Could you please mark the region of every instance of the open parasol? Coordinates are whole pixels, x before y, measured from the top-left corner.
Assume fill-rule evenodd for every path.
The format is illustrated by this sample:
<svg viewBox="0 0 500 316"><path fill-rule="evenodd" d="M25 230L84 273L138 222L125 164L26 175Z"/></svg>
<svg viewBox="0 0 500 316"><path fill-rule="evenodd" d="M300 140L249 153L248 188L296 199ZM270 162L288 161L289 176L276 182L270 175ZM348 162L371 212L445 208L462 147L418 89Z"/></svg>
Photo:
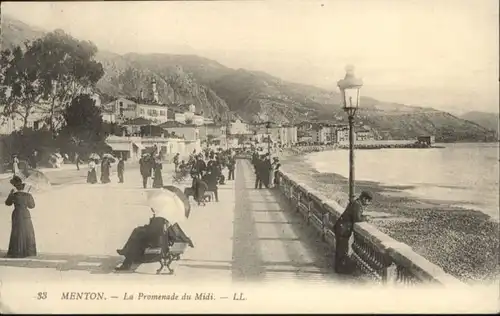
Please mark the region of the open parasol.
<svg viewBox="0 0 500 316"><path fill-rule="evenodd" d="M189 200L182 190L175 186L171 185L166 185L168 186L164 186L163 188L172 192L176 194L181 200L184 204L185 210L185 217L188 218L189 218L191 207Z"/></svg>
<svg viewBox="0 0 500 316"><path fill-rule="evenodd" d="M111 163L115 163L117 160L117 158L116 158L112 155L108 153L104 153L106 154L103 154L103 159L105 158L109 160Z"/></svg>
<svg viewBox="0 0 500 316"><path fill-rule="evenodd" d="M156 216L162 217L169 221L172 225L176 223L181 223L189 217L190 210L189 201L186 208L186 202L181 198L180 194L184 195L180 190L172 186L168 186L172 189L161 189L151 190L147 191L148 205L153 209Z"/></svg>
<svg viewBox="0 0 500 316"><path fill-rule="evenodd" d="M41 192L47 190L51 188L51 184L47 176L42 172L35 169L28 168L21 174L18 175L23 181L26 185L26 192Z"/></svg>
<svg viewBox="0 0 500 316"><path fill-rule="evenodd" d="M95 159L99 160L100 158L100 156L96 153L92 153L91 155L90 153L89 159Z"/></svg>

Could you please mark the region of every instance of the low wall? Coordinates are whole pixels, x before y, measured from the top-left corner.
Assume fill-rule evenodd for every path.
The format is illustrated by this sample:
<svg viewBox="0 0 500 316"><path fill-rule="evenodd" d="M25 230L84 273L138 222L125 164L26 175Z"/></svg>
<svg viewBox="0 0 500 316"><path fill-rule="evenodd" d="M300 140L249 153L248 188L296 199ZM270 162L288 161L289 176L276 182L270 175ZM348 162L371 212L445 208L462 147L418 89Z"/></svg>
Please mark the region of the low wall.
<svg viewBox="0 0 500 316"><path fill-rule="evenodd" d="M461 281L446 273L439 267L413 251L408 245L397 241L380 231L369 223L362 222L354 224L354 232L350 242L349 256L363 274L381 282L390 283L417 284L427 282L443 285L464 285ZM298 212L307 224L315 230L320 238L330 246L333 252L335 247L335 236L333 232L333 226L343 211L342 207L334 201L328 200L315 190L300 183L281 171L278 171L279 185L280 192L285 196L292 206L294 211Z"/></svg>

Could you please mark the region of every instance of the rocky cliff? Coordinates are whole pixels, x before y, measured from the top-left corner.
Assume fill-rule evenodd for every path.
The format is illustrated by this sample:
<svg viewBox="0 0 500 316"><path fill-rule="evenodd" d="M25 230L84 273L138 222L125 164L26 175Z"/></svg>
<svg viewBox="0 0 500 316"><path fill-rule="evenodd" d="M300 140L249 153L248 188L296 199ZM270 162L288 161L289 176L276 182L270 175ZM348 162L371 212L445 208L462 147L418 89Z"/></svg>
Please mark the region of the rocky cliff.
<svg viewBox="0 0 500 316"><path fill-rule="evenodd" d="M226 67L215 61L198 56L190 55L151 54L143 55L134 53L123 55L100 51L96 57L104 65L105 75L96 85L102 94L112 96L139 97L141 89L148 96L151 92L151 79L155 79L160 100L165 103L194 103L198 111L202 111L215 119L233 118L237 116L249 121L258 121L267 118L274 122L294 122L319 119L337 123L346 121L345 115L342 111L339 93L311 86L283 81L266 73ZM437 141L496 141L496 134L490 127L456 117L448 113L424 107L412 107L394 103L381 102L369 97L362 97L357 121L361 124L370 126L377 137L387 139L412 139L420 135L434 135ZM3 17L2 22L2 48L8 48L43 35L42 31L34 29L22 22Z"/></svg>

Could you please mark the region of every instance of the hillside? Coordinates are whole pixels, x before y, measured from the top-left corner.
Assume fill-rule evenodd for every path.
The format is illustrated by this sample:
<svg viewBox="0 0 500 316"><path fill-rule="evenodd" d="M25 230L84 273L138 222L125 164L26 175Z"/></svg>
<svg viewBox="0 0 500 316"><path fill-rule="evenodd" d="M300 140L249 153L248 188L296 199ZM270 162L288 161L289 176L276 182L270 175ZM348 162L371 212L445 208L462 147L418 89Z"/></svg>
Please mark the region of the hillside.
<svg viewBox="0 0 500 316"><path fill-rule="evenodd" d="M194 103L199 111L203 111L213 118L231 118L238 116L249 121L262 119L263 113L273 122L292 122L317 119L335 122L345 121L345 115L341 109L339 93L311 86L284 81L266 73L239 69L231 69L215 61L198 56L190 55L150 54L145 55L133 53L122 55L100 51L96 57L104 65L105 75L98 83L97 87L101 93L114 96L138 97L141 91L150 92L150 84L152 77L156 80L161 102L167 103ZM476 123L456 117L447 113L423 107L412 107L394 103L381 102L369 97L362 97L358 122L370 126L378 137L393 139L412 139L419 135L435 135L437 141L473 141L496 140L495 132ZM2 23L2 42L6 48L43 35L42 31L34 29L24 23L3 16Z"/></svg>
<svg viewBox="0 0 500 316"><path fill-rule="evenodd" d="M473 122L479 125L497 132L497 136L500 132L499 121L500 117L499 113L492 113L472 111L464 114L460 116L460 118Z"/></svg>

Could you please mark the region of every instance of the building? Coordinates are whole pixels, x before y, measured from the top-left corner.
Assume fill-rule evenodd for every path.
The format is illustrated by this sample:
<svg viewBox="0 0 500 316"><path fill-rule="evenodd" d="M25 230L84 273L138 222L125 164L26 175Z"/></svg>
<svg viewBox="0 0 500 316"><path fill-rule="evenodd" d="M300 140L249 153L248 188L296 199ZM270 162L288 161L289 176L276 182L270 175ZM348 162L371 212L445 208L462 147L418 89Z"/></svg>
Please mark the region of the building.
<svg viewBox="0 0 500 316"><path fill-rule="evenodd" d="M239 135L243 134L244 135L248 135L252 134L252 131L249 125L249 124L246 123L239 119L236 120L230 123L229 132L229 134L234 135Z"/></svg>
<svg viewBox="0 0 500 316"><path fill-rule="evenodd" d="M336 136L336 132L337 128L333 125L325 124L314 124L309 132L313 143L324 144L331 144L335 142L337 137Z"/></svg>
<svg viewBox="0 0 500 316"><path fill-rule="evenodd" d="M374 140L374 136L372 132L369 129L363 128L359 129L355 129L355 137L356 141L365 141Z"/></svg>
<svg viewBox="0 0 500 316"><path fill-rule="evenodd" d="M349 143L349 128L347 127L339 127L341 128L337 128L335 133L336 137L335 142L339 144L344 144Z"/></svg>
<svg viewBox="0 0 500 316"><path fill-rule="evenodd" d="M182 137L186 140L193 141L200 140L200 131L198 126L193 124L181 124L183 123L169 121L159 125L162 129L171 134Z"/></svg>
<svg viewBox="0 0 500 316"><path fill-rule="evenodd" d="M417 142L421 144L426 144L424 145L430 146L434 144L435 142L435 136L418 136L417 138Z"/></svg>
<svg viewBox="0 0 500 316"><path fill-rule="evenodd" d="M111 123L115 123L117 122L116 118L116 114L112 111L105 109L103 109L101 114L103 122Z"/></svg>
<svg viewBox="0 0 500 316"><path fill-rule="evenodd" d="M214 123L210 123L199 127L200 133L200 138L202 141L207 139L208 135L212 135L212 138L226 137L226 133L227 127L224 125Z"/></svg>
<svg viewBox="0 0 500 316"><path fill-rule="evenodd" d="M141 127L151 125L153 122L150 120L143 118L138 117L140 118L136 118L129 120L128 120L122 124L124 126L126 131L126 135L131 136L140 136L141 134Z"/></svg>
<svg viewBox="0 0 500 316"><path fill-rule="evenodd" d="M203 115L196 112L196 106L193 104L165 104L161 102L157 88L155 79L153 78L150 84L150 88L145 93L141 88L139 97L130 97L128 98L120 97L104 106L106 110L115 112L116 121L123 121L138 118L142 118L150 120L156 124L161 124L170 121L174 121L185 124L203 125L204 121Z"/></svg>
<svg viewBox="0 0 500 316"><path fill-rule="evenodd" d="M279 143L286 146L295 144L298 142L297 127L290 125L283 125L279 130Z"/></svg>
<svg viewBox="0 0 500 316"><path fill-rule="evenodd" d="M172 137L131 137L109 136L106 140L106 142L112 149L114 156L120 157L120 156L127 160L138 161L144 152L148 151L148 148L156 147L163 160L170 161L176 153L180 153L182 159L186 159L191 152L195 151L200 152L201 148L199 140L193 141Z"/></svg>
<svg viewBox="0 0 500 316"><path fill-rule="evenodd" d="M120 97L115 100L106 104L102 107L104 112L111 113L115 113L115 120L119 120L121 121L125 120L134 119L138 117L137 112L137 104L132 100Z"/></svg>

